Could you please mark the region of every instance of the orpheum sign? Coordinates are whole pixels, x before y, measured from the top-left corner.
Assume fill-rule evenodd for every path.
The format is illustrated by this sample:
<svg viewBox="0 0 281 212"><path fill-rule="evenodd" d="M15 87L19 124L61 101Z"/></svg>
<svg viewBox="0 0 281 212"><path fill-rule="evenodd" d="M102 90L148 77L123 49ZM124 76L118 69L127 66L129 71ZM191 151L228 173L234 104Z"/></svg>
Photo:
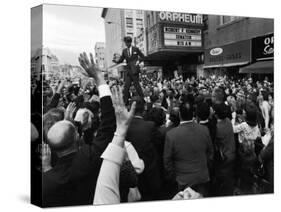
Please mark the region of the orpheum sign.
<svg viewBox="0 0 281 212"><path fill-rule="evenodd" d="M201 14L191 14L187 13L169 12L168 12L163 11L159 12L159 17L160 21L173 22L183 23L187 24L198 25L203 25L203 15Z"/></svg>

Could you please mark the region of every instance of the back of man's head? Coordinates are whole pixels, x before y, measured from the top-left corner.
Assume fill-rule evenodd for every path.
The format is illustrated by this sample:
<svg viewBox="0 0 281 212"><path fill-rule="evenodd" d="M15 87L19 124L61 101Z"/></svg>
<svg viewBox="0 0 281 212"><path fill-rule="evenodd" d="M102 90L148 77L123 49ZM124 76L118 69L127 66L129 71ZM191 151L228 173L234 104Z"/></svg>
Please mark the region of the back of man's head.
<svg viewBox="0 0 281 212"><path fill-rule="evenodd" d="M180 111L180 117L182 121L188 121L193 119L193 106L189 101L185 101L181 103L179 113Z"/></svg>
<svg viewBox="0 0 281 212"><path fill-rule="evenodd" d="M68 150L72 150L75 146L76 138L76 130L73 124L69 121L64 120L56 123L50 128L47 135L48 143L51 149L58 153L67 152Z"/></svg>
<svg viewBox="0 0 281 212"><path fill-rule="evenodd" d="M62 120L63 118L64 117L60 115L52 112L53 111L49 111L43 115L43 135L44 141L47 137L47 134L50 128L57 122Z"/></svg>
<svg viewBox="0 0 281 212"><path fill-rule="evenodd" d="M219 104L215 104L214 103L213 108L215 112L215 115L216 113L218 119L225 119L227 117L228 111L227 105L225 103L221 103Z"/></svg>
<svg viewBox="0 0 281 212"><path fill-rule="evenodd" d="M209 103L203 102L199 104L198 103L196 110L196 114L197 116L201 121L206 120L209 118L210 112L210 108L208 104Z"/></svg>
<svg viewBox="0 0 281 212"><path fill-rule="evenodd" d="M142 115L144 111L144 105L145 107L144 102L144 100L139 96L134 96L133 98L132 96L131 103L136 102L135 114L138 115Z"/></svg>
<svg viewBox="0 0 281 212"><path fill-rule="evenodd" d="M214 89L212 95L212 100L213 104L219 104L224 102L225 100L225 94L223 89L218 87Z"/></svg>

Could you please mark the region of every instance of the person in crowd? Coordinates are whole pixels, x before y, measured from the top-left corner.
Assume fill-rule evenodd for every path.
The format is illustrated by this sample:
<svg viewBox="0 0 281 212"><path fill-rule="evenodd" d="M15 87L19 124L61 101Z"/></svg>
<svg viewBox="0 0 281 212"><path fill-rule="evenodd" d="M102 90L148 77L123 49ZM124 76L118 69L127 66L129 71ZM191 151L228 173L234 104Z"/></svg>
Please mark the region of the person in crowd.
<svg viewBox="0 0 281 212"><path fill-rule="evenodd" d="M142 52L136 47L132 46L132 38L128 36L124 37L124 41L127 48L123 49L122 54L120 58L115 57L114 55L113 62L118 63L122 63L125 59L127 63L127 70L125 73L124 99L125 103L127 106L129 102L129 91L132 81L138 94L141 98L145 98L144 97L143 91L139 83L139 71L140 73L139 66L140 62L144 61L144 56Z"/></svg>
<svg viewBox="0 0 281 212"><path fill-rule="evenodd" d="M178 191L181 191L188 187L190 187L204 196L207 196L208 192L208 183L210 179L208 167L208 161L213 159L213 148L211 138L208 129L204 126L197 124L193 121L193 106L186 98L180 106L180 119L181 121L179 126L167 132L164 150L164 165L168 178L173 181L176 181L178 185Z"/></svg>
<svg viewBox="0 0 281 212"><path fill-rule="evenodd" d="M255 144L258 138L261 138L261 133L259 128L257 124L257 107L253 104L246 104L245 111L245 122L237 124L235 120L236 118L236 114L237 113L233 112L233 120L232 118L233 131L238 134L239 148L239 159L240 159L239 163L240 187L241 191L245 193L252 192L254 181L254 175L256 167L257 156L255 150Z"/></svg>
<svg viewBox="0 0 281 212"><path fill-rule="evenodd" d="M96 194L93 203L96 204L109 204L120 203L121 199L119 188L120 178L120 173L121 167L125 159L126 155L126 149L125 140L129 125L132 120L136 106L135 101L131 106L130 112L128 111L124 104L121 89L114 89L112 97L114 104L116 119L116 130L112 142L108 145L106 149L103 153L101 157L103 160L101 168L99 174L96 187L95 194Z"/></svg>
<svg viewBox="0 0 281 212"><path fill-rule="evenodd" d="M64 119L64 111L60 109L54 108L53 108L48 111L48 112L43 115L43 138L46 143L47 141L47 134L49 130L55 123Z"/></svg>
<svg viewBox="0 0 281 212"><path fill-rule="evenodd" d="M213 105L217 121L215 138L214 143L215 155L213 167L214 173L212 189L212 195L219 196L224 196L233 194L235 182L235 169L236 149L232 124L231 123L227 116L229 108L223 103Z"/></svg>
<svg viewBox="0 0 281 212"><path fill-rule="evenodd" d="M110 90L103 77L101 71L96 68L92 55L90 61L85 53L82 53L79 58L80 63L89 76L94 78L98 86L101 106L101 122L95 139L93 145L84 145L80 150L77 146L79 137L75 126L72 122L65 120L56 122L49 130L47 134L48 143L52 151L53 151L57 154L58 158L56 165L49 170L43 173L42 181L43 180L42 190L43 196L42 205L45 207L75 205L92 204L94 196L95 187L101 163L100 156L105 149L107 145L112 139L116 127L115 124L115 120L114 109L112 103Z"/></svg>
<svg viewBox="0 0 281 212"><path fill-rule="evenodd" d="M52 95L53 91L51 90L48 91L50 92L45 92L43 93L47 95L43 95L43 103L44 103L43 107L44 113L51 109L51 108L55 108L58 105L60 97L61 94L66 82L65 80L62 80L58 86L58 87L54 95ZM51 93L51 97L50 99L50 95Z"/></svg>
<svg viewBox="0 0 281 212"><path fill-rule="evenodd" d="M270 125L270 131L268 131L266 135L262 138L262 141L264 145L261 151L259 152L258 157L261 167L260 167L262 174L261 172L261 177L265 179L267 182L266 187L264 191L266 193L273 193L274 191L274 121L274 112L272 109L271 114L271 119L272 121Z"/></svg>
<svg viewBox="0 0 281 212"><path fill-rule="evenodd" d="M161 188L160 170L159 163L160 163L159 156L157 152L156 147L160 145L159 134L155 125L153 122L144 120L143 116L144 110L144 103L142 98L138 96L134 96L131 101L136 103L135 115L132 120L126 136L126 140L132 143L132 144L138 153L140 157L144 162L145 166L144 172L139 176L139 183L138 183L141 195L142 195L142 200L154 200L158 198L160 188Z"/></svg>
<svg viewBox="0 0 281 212"><path fill-rule="evenodd" d="M268 96L269 96L268 92L264 91L261 91L261 94L259 104L260 109L262 113L263 118L265 122L265 126L264 127L265 131L269 130L270 113L271 107L268 101Z"/></svg>
<svg viewBox="0 0 281 212"><path fill-rule="evenodd" d="M218 87L214 89L212 93L212 103L213 105L217 104L218 105L222 103L225 104L227 97L226 98L224 91L220 88ZM227 112L227 116L230 120L232 116L231 115L231 109L229 105L226 106Z"/></svg>
<svg viewBox="0 0 281 212"><path fill-rule="evenodd" d="M215 119L210 119L210 109L211 111L209 104L206 102L202 102L197 105L196 110L197 122L202 125L207 127L209 131L212 141L213 143L215 139L216 130L216 126L214 121L213 120Z"/></svg>

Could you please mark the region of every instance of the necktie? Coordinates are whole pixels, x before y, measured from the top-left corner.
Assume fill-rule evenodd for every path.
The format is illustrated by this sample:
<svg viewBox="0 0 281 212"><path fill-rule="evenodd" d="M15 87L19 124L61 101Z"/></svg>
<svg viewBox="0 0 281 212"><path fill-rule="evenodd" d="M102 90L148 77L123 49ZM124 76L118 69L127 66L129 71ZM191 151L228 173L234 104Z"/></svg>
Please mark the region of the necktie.
<svg viewBox="0 0 281 212"><path fill-rule="evenodd" d="M128 48L128 55L130 58L130 48Z"/></svg>

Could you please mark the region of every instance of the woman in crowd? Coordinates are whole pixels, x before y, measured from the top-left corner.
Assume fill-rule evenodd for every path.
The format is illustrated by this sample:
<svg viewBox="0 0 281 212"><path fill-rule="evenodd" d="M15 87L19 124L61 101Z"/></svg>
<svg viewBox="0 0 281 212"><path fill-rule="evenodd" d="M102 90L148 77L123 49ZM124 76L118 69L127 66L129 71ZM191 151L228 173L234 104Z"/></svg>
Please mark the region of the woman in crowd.
<svg viewBox="0 0 281 212"><path fill-rule="evenodd" d="M233 112L233 117L232 121L234 133L238 133L239 148L238 152L240 161L239 160L240 168L240 189L244 192L252 192L252 188L254 183L254 176L256 165L257 160L255 150L255 143L261 136L260 130L257 124L257 107L253 104L247 104L245 108L245 122L238 124L235 123L236 114L237 113Z"/></svg>

